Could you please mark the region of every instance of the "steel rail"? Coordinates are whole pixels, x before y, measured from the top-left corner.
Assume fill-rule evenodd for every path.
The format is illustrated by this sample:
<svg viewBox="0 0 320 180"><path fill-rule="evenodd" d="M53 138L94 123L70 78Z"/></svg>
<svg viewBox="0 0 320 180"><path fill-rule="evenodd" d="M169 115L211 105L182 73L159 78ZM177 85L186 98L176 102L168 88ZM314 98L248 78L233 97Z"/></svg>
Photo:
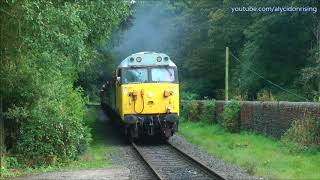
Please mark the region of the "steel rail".
<svg viewBox="0 0 320 180"><path fill-rule="evenodd" d="M203 169L208 173L212 175L218 180L225 180L225 178L224 178L212 169L204 164L198 160L197 160L181 150L181 149L178 148L169 142L167 142L168 145L174 149L185 158L191 162L197 165Z"/></svg>
<svg viewBox="0 0 320 180"><path fill-rule="evenodd" d="M155 169L151 164L152 163L149 163L147 158L144 156L143 155L143 154L139 149L137 145L133 142L132 141L132 145L137 152L140 157L144 160L146 165L151 169L153 173L156 177L157 179L161 180L165 180Z"/></svg>
<svg viewBox="0 0 320 180"><path fill-rule="evenodd" d="M168 142L167 145L172 149L179 155L188 162L192 164L192 165L201 169L208 175L214 179L219 180L226 180L222 176L217 173L212 169L207 166L198 160L197 160L184 152L172 144ZM159 172L157 172L156 168L150 161L143 153L136 144L132 142L132 145L139 155L145 162L148 167L152 170L154 174L158 179L163 180L167 178L162 177Z"/></svg>

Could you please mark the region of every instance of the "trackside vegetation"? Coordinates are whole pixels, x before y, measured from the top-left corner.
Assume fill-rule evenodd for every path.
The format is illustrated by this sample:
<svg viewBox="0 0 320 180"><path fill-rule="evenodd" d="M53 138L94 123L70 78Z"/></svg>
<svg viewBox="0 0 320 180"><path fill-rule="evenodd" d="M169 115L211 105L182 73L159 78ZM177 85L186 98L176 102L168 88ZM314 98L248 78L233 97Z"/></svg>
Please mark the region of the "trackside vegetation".
<svg viewBox="0 0 320 180"><path fill-rule="evenodd" d="M320 120L316 118L310 117L296 120L283 136L280 140L249 132L240 132L237 126L230 125L226 126L226 122L216 123L218 121L208 121L208 119L199 119L199 121L191 121L186 114L182 114L182 121L180 124L179 133L192 143L198 145L207 152L230 163L238 165L245 169L249 173L256 176L274 179L316 179L320 177L320 173L317 169L320 165L320 159L319 126ZM239 105L237 101L233 100L226 104L224 109L223 116L224 121L231 122L238 116L239 110ZM191 111L185 109L182 113ZM233 131L236 126L237 131ZM186 106L188 109L190 106Z"/></svg>
<svg viewBox="0 0 320 180"><path fill-rule="evenodd" d="M320 165L320 151L312 152L305 152L293 153L285 146L281 142L277 140L252 133L246 132L241 132L237 134L226 131L218 124L210 124L202 122L197 122L183 121L180 125L179 133L192 143L198 145L202 149L214 156L222 159L227 162L241 166L243 168L249 173L256 176L269 178L272 179L318 179L320 175L318 168Z"/></svg>
<svg viewBox="0 0 320 180"><path fill-rule="evenodd" d="M183 105L181 107L181 112L188 121L198 121L201 119L205 119L209 121L207 122L211 122L214 120L215 110L215 100L208 100L202 101L192 100L188 101L184 100L183 103Z"/></svg>
<svg viewBox="0 0 320 180"><path fill-rule="evenodd" d="M292 125L282 137L281 140L289 149L292 152L305 152L320 151L320 118L310 117L311 116L295 120Z"/></svg>
<svg viewBox="0 0 320 180"><path fill-rule="evenodd" d="M226 130L230 132L238 132L240 131L240 127L239 118L240 108L239 103L235 100L231 100L231 101L227 103L224 107L223 116L223 125Z"/></svg>
<svg viewBox="0 0 320 180"><path fill-rule="evenodd" d="M87 94L86 89L89 83L86 79L81 78L85 72L91 72L93 62L102 57L96 49L100 46L111 41L111 33L120 26L130 14L130 3L126 1L111 0L83 1L69 1L43 0L35 1L29 0L23 1L5 0L0 2L1 58L0 75L1 79L0 92L1 127L5 126L1 131L1 157L5 162L1 164L1 175L8 168L18 166L29 168L49 167L64 164L76 160L87 150L92 139L91 128L85 117L86 113ZM6 139L3 148L2 139Z"/></svg>
<svg viewBox="0 0 320 180"><path fill-rule="evenodd" d="M88 146L86 151L79 156L77 156L76 160L62 163L52 163L45 166L30 167L23 163L19 162L17 158L12 156L8 156L1 159L1 164L3 167L1 170L1 178L13 177L41 173L55 171L61 171L76 170L96 168L106 168L111 166L112 164L111 160L107 156L115 152L115 148L106 145L107 140L105 134L105 128L106 124L102 122L98 121L98 117L97 117L99 113L96 108L91 108L86 112L85 117L86 121L90 124L90 126L92 137L92 141Z"/></svg>

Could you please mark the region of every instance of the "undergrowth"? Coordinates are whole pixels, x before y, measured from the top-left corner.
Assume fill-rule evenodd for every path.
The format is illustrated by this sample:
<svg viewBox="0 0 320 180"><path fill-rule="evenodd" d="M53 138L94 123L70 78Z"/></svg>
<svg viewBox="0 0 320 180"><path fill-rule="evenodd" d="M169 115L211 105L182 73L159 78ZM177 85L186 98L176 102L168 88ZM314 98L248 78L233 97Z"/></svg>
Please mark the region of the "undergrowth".
<svg viewBox="0 0 320 180"><path fill-rule="evenodd" d="M205 121L212 122L214 121L215 111L215 104L216 104L215 100L207 100L199 101L195 100L192 100L183 102L181 110L181 114L186 120L191 121Z"/></svg>
<svg viewBox="0 0 320 180"><path fill-rule="evenodd" d="M216 106L216 101L214 100L204 100L206 101L202 101L200 110L199 117L201 121L212 122L214 121Z"/></svg>
<svg viewBox="0 0 320 180"><path fill-rule="evenodd" d="M113 147L107 146L105 144L107 140L104 135L105 125L104 123L97 121L98 116L99 112L94 108L90 108L87 113L85 117L88 124L90 124L92 133L92 141L90 145L86 151L76 160L71 160L60 163L57 163L53 165L46 165L31 167L29 167L24 164L19 162L16 157L9 154L5 157L1 159L1 174L0 179L5 178L11 177L22 176L29 174L41 173L46 172L54 171L75 170L83 169L100 168L110 167L112 164L110 159L106 158L106 155L111 153L115 151Z"/></svg>
<svg viewBox="0 0 320 180"><path fill-rule="evenodd" d="M224 122L223 120L223 125L226 130L230 132L239 132L240 128L239 121L239 116L240 108L239 103L235 100L231 100L231 101L227 103L224 107L223 116Z"/></svg>
<svg viewBox="0 0 320 180"><path fill-rule="evenodd" d="M302 118L295 120L292 124L292 125L282 137L281 139L283 143L287 146L290 152L294 152L313 151L319 151L320 149L320 120L319 118L311 117L305 117L307 118Z"/></svg>
<svg viewBox="0 0 320 180"><path fill-rule="evenodd" d="M199 105L198 101L194 100L190 100L190 101L185 102L183 106L183 110L182 115L183 116L187 119L185 120L192 121L197 121L201 120L199 118Z"/></svg>

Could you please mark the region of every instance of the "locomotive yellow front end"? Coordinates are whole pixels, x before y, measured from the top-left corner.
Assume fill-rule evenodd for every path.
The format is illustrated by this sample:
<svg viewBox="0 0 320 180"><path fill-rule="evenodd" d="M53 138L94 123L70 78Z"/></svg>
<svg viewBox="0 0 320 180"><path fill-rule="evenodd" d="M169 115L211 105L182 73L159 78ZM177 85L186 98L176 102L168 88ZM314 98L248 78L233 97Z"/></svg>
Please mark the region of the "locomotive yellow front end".
<svg viewBox="0 0 320 180"><path fill-rule="evenodd" d="M127 133L131 138L136 139L145 136L158 136L166 139L173 135L178 130L179 116L179 88L177 68L175 64L171 61L167 55L160 53L136 53L125 59L119 66L116 72L116 110L120 116L123 124Z"/></svg>

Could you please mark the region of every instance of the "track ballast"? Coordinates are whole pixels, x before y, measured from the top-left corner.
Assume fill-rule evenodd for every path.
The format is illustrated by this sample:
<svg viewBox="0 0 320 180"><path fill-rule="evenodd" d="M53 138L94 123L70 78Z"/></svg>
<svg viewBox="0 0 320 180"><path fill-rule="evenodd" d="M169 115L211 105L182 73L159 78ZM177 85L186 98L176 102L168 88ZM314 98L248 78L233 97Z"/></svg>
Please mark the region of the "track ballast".
<svg viewBox="0 0 320 180"><path fill-rule="evenodd" d="M150 168L157 177L159 179L185 179L183 180L190 179L211 179L222 180L224 179L211 169L206 166L202 163L196 160L169 143L164 144L150 145L141 145L132 143L134 149L138 152L145 162Z"/></svg>

